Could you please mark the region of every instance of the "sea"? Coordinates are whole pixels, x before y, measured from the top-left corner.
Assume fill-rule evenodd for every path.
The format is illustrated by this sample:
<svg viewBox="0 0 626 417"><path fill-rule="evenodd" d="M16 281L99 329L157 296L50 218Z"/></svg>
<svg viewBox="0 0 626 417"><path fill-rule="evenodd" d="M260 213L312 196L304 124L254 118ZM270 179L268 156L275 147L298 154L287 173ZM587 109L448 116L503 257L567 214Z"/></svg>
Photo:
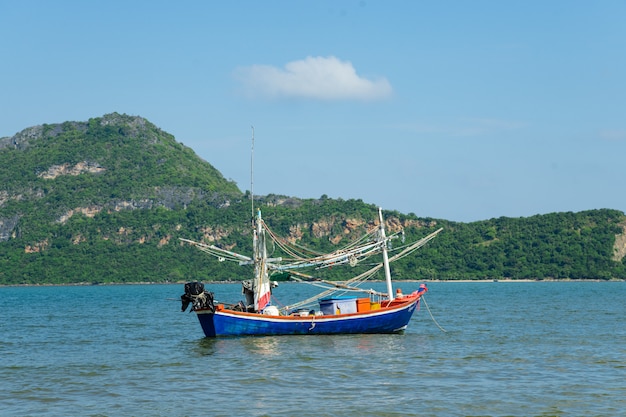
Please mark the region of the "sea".
<svg viewBox="0 0 626 417"><path fill-rule="evenodd" d="M429 282L426 296L403 334L377 335L252 337L205 339L194 312L181 312L179 297L183 292L183 284L0 287L0 416L464 416L626 416L626 282L499 282ZM305 284L283 283L274 290L275 302L287 305L300 297L316 293L319 289ZM220 302L236 302L242 298L239 284L206 285ZM396 282L406 294L418 288L419 282Z"/></svg>

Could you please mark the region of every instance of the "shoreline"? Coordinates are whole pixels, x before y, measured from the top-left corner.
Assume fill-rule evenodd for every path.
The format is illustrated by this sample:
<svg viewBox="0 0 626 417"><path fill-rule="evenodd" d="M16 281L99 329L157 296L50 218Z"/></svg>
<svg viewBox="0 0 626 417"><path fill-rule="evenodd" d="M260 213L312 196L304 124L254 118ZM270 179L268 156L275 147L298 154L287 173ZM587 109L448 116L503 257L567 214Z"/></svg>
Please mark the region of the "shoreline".
<svg viewBox="0 0 626 417"><path fill-rule="evenodd" d="M518 279L503 278L499 279L447 279L403 280L394 280L393 283L415 283L419 282L424 283L530 283L553 282L569 282L573 283L578 282L626 282L626 280L613 278L608 280L604 279L593 279L589 278L581 279ZM183 285L189 281L180 281L176 282L121 282L99 283L82 282L78 283L62 283L58 284L46 283L22 284L0 284L0 288L7 287L55 287L96 286L114 286L137 285ZM241 281L202 281L206 285L211 285L232 284L241 283ZM292 282L286 281L287 284L299 282ZM384 282L384 280L379 280L374 282ZM339 283L343 281L336 281Z"/></svg>

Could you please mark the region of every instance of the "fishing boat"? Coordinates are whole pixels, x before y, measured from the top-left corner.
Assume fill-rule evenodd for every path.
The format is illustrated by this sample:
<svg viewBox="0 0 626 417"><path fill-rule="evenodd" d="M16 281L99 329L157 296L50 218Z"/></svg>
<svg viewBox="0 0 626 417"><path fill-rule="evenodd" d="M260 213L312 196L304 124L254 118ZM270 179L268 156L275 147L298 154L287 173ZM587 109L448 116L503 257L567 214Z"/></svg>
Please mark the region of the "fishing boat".
<svg viewBox="0 0 626 417"><path fill-rule="evenodd" d="M403 230L387 236L381 207L378 211L378 223L359 240L331 253L321 254L277 237L262 218L260 208L255 213L253 188L254 156L254 128L252 128L251 189L253 253L251 257L210 244L184 239L180 240L224 261L231 260L242 266L252 266L254 271L251 279L242 281L242 293L246 299L235 303L223 303L216 300L213 292L206 290L203 282L189 282L184 285L185 292L181 297L182 311L186 311L189 306L196 314L206 337L278 335L302 335L380 333L397 333L405 330L422 297L428 290L425 284L406 296L398 289L394 294L389 263L409 255L432 239L444 229L439 229L414 243L395 249L396 253L389 257L389 250L392 240L404 235ZM324 287L324 291L313 297L280 307L272 303L272 289L278 285L274 278L280 277ZM382 255L382 260L366 270L340 282L322 279L300 271L308 269L320 270L340 266L354 267L374 255ZM375 276L380 269L384 270L387 292L382 292L362 288L363 283ZM267 246L269 240L286 255L282 257L269 257Z"/></svg>
<svg viewBox="0 0 626 417"><path fill-rule="evenodd" d="M356 244L331 253L309 257L300 256L304 247L298 246L289 247L287 241L278 239L263 220L259 208L253 222L253 255L250 257L212 245L185 239L180 239L223 261L228 260L237 262L241 265L253 265L254 271L253 279L242 281L242 290L245 300L230 304L218 302L212 292L206 290L202 282L190 282L185 284L185 292L181 297L182 311L186 311L189 306L196 314L206 337L277 335L296 335L397 333L405 330L422 297L428 290L425 284L421 284L414 292L404 295L398 289L394 294L389 264L394 261L409 255L435 237L442 229L436 231L416 242L399 249L390 257L390 241L399 237L399 232L387 237L382 209L378 208L378 225ZM315 296L281 308L272 302L272 291L277 285L273 276L287 277L292 280L322 285L325 290ZM363 260L374 255L381 255L383 260L364 272L340 282L321 279L299 271L305 268L319 269L343 265L353 267ZM374 276L380 269L384 270L387 292L382 292L363 288L362 284L369 278ZM267 242L269 238L291 257L268 257Z"/></svg>

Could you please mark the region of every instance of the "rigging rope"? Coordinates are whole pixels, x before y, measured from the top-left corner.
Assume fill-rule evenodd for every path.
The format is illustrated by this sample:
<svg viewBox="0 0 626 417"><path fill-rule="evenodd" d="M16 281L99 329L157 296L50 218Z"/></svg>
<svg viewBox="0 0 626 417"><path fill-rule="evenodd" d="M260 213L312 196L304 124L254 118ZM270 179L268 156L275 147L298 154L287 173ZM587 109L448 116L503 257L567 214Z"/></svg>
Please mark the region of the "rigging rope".
<svg viewBox="0 0 626 417"><path fill-rule="evenodd" d="M263 226L270 236L283 251L293 257L295 261L307 261L323 259L343 253L378 245L378 243L373 244L370 242L377 240L373 238L377 232L376 230L367 233L356 240L337 250L330 254L326 253L321 253L307 247L294 243L288 242L283 238L279 238L268 226L264 221Z"/></svg>
<svg viewBox="0 0 626 417"><path fill-rule="evenodd" d="M289 268L299 268L318 264L318 268L330 266L334 264L347 263L355 266L359 258L365 258L380 251L380 244L384 244L397 237L398 233L388 237L384 243L379 240L372 242L371 238L377 234L377 230L368 233L361 238L330 254L320 255L305 247L295 244L289 244L275 235L264 222L260 220L272 241L286 253L294 257L292 265L267 265L272 269L290 272L294 279L296 274L309 279L317 279L315 283L301 279L296 279L328 290L288 307L295 308L310 304L329 294L341 291L358 291L380 296L389 296L389 294L353 287L349 284L357 285L372 277L377 271L383 268L383 263L379 263L368 270L342 283L335 283L318 279L308 275L295 273L295 271L289 271ZM192 244L202 251L217 257L221 260L237 261L241 264L252 262L252 258L214 246L181 238L179 240ZM409 255L435 237L443 229L441 228L411 245L397 247L394 252L401 251L389 258L389 263ZM312 258L305 258L300 253L306 250L316 256ZM433 320L441 330L445 332L438 324L430 313ZM425 300L426 308L430 311ZM330 284L335 288L328 288ZM326 286L319 285L325 283Z"/></svg>
<svg viewBox="0 0 626 417"><path fill-rule="evenodd" d="M283 251L293 257L293 260L283 259L283 260L291 263L287 265L282 265L278 270L286 270L292 268L299 268L319 265L319 267L323 267L341 263L346 263L350 262L351 256L355 259L359 257L366 257L379 252L380 242L368 242L363 238L329 254L317 254L311 250L299 245L289 244L278 237L264 224L266 230L272 239ZM314 257L305 257L303 253L299 253L299 250L307 250Z"/></svg>
<svg viewBox="0 0 626 417"><path fill-rule="evenodd" d="M447 333L447 331L441 327L435 319L426 301L424 295L423 297L422 295L421 300L423 300L426 307L428 311L431 318L436 325L442 332Z"/></svg>
<svg viewBox="0 0 626 417"><path fill-rule="evenodd" d="M437 234L444 229L439 229L436 231L407 247L399 253L389 258L390 263L391 262L404 257L421 247L434 238ZM383 264L379 263L367 271L351 279L344 282L345 285L366 280L376 272L383 268ZM309 304L327 295L334 293L339 290L335 289L330 289L310 298L290 307L297 307Z"/></svg>

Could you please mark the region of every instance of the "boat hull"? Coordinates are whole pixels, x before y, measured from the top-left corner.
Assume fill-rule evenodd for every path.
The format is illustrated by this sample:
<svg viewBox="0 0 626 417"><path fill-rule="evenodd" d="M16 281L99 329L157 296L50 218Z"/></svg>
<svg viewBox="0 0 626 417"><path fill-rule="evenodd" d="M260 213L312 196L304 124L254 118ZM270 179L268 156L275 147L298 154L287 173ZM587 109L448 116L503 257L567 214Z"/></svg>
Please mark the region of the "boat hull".
<svg viewBox="0 0 626 417"><path fill-rule="evenodd" d="M218 309L214 312L207 310L196 310L197 316L206 337L238 336L285 335L359 334L374 333L395 333L403 331L407 326L419 302L419 297L399 301L395 301L389 306L376 310L349 314L317 316L273 316L251 313L247 313L224 309Z"/></svg>

